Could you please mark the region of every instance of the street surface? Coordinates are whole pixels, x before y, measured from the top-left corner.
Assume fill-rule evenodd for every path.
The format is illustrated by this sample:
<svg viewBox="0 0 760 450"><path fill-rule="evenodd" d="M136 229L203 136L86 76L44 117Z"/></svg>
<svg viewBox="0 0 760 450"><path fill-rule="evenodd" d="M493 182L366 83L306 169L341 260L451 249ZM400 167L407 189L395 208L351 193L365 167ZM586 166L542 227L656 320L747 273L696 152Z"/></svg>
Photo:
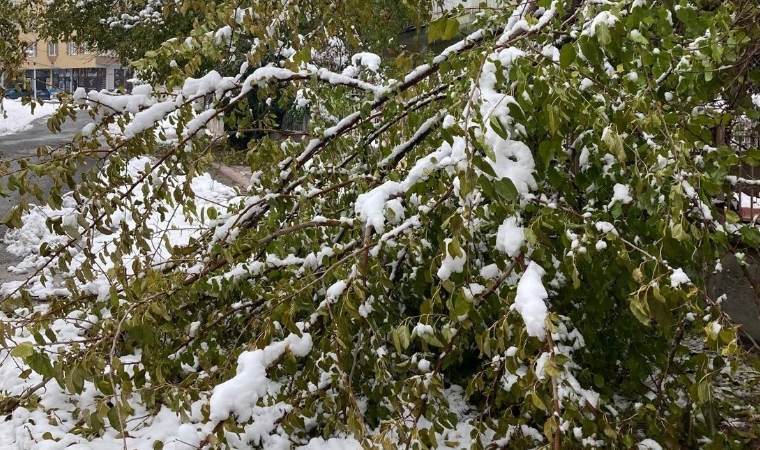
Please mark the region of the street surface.
<svg viewBox="0 0 760 450"><path fill-rule="evenodd" d="M19 133L0 137L0 158L7 160L35 157L37 148L45 145L54 146L70 141L85 125L92 122L86 112L80 110L75 121L66 121L62 126L61 133L51 134L46 124L47 118L35 120L30 128ZM0 284L10 281L27 279L25 275L14 275L6 270L8 266L18 263L20 259L6 251L6 245L0 242ZM0 219L19 201L19 195L14 192L8 197L0 197ZM50 188L51 184L48 179L42 179L41 186L46 190ZM7 229L4 225L0 225L0 236L4 236Z"/></svg>

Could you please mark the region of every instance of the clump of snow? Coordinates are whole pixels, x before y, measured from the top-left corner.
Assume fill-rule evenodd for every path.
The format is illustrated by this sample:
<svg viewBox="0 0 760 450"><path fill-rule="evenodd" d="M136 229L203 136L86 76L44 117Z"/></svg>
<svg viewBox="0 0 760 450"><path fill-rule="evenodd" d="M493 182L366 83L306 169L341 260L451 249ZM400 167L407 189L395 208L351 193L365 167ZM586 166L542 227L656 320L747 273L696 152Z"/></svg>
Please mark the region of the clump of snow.
<svg viewBox="0 0 760 450"><path fill-rule="evenodd" d="M430 325L428 324L418 323L412 331L412 335L421 336L429 335L433 335L434 333L434 328Z"/></svg>
<svg viewBox="0 0 760 450"><path fill-rule="evenodd" d="M398 182L388 181L382 185L366 193L359 195L355 203L355 209L357 217L363 222L374 228L375 232L380 233L383 231L386 219L385 212L385 205L392 196L400 194L402 190Z"/></svg>
<svg viewBox="0 0 760 450"><path fill-rule="evenodd" d="M235 87L235 79L231 77L222 77L217 71L213 70L198 79L192 78L186 79L181 90L184 97L200 97L214 93L217 98L221 98L225 92Z"/></svg>
<svg viewBox="0 0 760 450"><path fill-rule="evenodd" d="M611 202L612 203L619 201L625 204L631 203L634 200L630 194L630 188L626 185L618 183L613 186L613 194Z"/></svg>
<svg viewBox="0 0 760 450"><path fill-rule="evenodd" d="M513 258L519 254L523 245L525 244L524 228L518 225L517 217L509 217L499 227L496 240L496 249L506 254L510 257Z"/></svg>
<svg viewBox="0 0 760 450"><path fill-rule="evenodd" d="M682 285L690 285L691 283L690 279L684 272L681 268L676 268L678 269L674 269L670 277L671 281L671 287L676 288L680 287Z"/></svg>
<svg viewBox="0 0 760 450"><path fill-rule="evenodd" d="M662 446L654 440L647 438L638 443L637 446L638 450L662 450Z"/></svg>
<svg viewBox="0 0 760 450"><path fill-rule="evenodd" d="M356 66L361 66L365 67L371 71L376 73L379 69L381 64L381 58L376 54L368 52L361 52L353 55L351 59L352 63Z"/></svg>
<svg viewBox="0 0 760 450"><path fill-rule="evenodd" d="M760 213L760 197L747 194L740 192L735 192L733 195L735 201L738 202L741 208L751 208L756 210Z"/></svg>
<svg viewBox="0 0 760 450"><path fill-rule="evenodd" d="M311 351L312 339L310 334L304 333L302 337L292 334L282 341L273 343L262 349L244 352L238 357L238 363L237 374L231 379L216 386L210 399L210 419L215 422L225 420L233 414L243 421L250 419L253 410L260 398L278 391L281 384L268 378L266 369L280 357L286 350L290 350L295 356L304 357Z"/></svg>
<svg viewBox="0 0 760 450"><path fill-rule="evenodd" d="M516 124L509 114L509 106L517 101L508 93L500 92L497 74L505 75L516 60L525 56L524 52L514 47L508 47L491 55L484 65L480 78L479 95L480 111L486 124L484 132L484 138L493 152L494 160L487 159L498 178L510 178L518 192L522 195L528 194L530 190L536 188L536 184L533 174L535 164L531 150L523 143L515 139L521 134L522 128ZM495 120L502 124L507 134L506 139L494 130L491 124L491 120Z"/></svg>
<svg viewBox="0 0 760 450"><path fill-rule="evenodd" d="M490 264L485 266L480 269L480 276L485 279L489 280L498 278L499 274L499 270L497 264Z"/></svg>
<svg viewBox="0 0 760 450"><path fill-rule="evenodd" d="M517 310L521 315L526 326L526 330L529 335L537 338L543 341L546 336L546 330L545 321L548 315L548 309L545 302L548 298L548 294L541 280L545 273L544 269L534 262L531 262L518 283L515 301L513 308Z"/></svg>
<svg viewBox="0 0 760 450"><path fill-rule="evenodd" d="M345 438L331 438L326 440L322 438L312 438L307 445L298 447L298 450L361 450L362 448L361 444L355 439L351 437ZM287 446L282 448L288 448Z"/></svg>
<svg viewBox="0 0 760 450"><path fill-rule="evenodd" d="M595 223L595 228L600 232L605 234L610 233L617 235L618 233L615 227L612 223L604 221L599 221Z"/></svg>
<svg viewBox="0 0 760 450"><path fill-rule="evenodd" d="M342 280L335 283L328 288L325 295L326 295L327 300L333 302L337 300L343 293L347 287L347 283Z"/></svg>
<svg viewBox="0 0 760 450"><path fill-rule="evenodd" d="M159 102L135 114L130 123L125 127L124 136L127 139L132 139L138 134L143 132L151 128L166 118L171 113L175 111L180 105L182 101L175 101Z"/></svg>
<svg viewBox="0 0 760 450"><path fill-rule="evenodd" d="M584 26L584 30L582 31L582 35L595 36L598 25L606 25L607 27L611 27L615 25L618 21L618 17L614 15L609 11L603 11L598 14L590 21Z"/></svg>
<svg viewBox="0 0 760 450"><path fill-rule="evenodd" d="M536 188L536 183L533 174L535 168L535 164L532 153L529 147L520 141L508 140L500 140L493 143L493 151L495 155L495 161L489 161L499 179L504 178L509 178L513 183L518 192L523 195Z"/></svg>
<svg viewBox="0 0 760 450"><path fill-rule="evenodd" d="M436 275L442 280L448 279L452 273L460 273L464 270L464 266L466 262L466 256L462 251L462 255L452 255L449 250L452 239L446 237L445 242L446 254Z"/></svg>

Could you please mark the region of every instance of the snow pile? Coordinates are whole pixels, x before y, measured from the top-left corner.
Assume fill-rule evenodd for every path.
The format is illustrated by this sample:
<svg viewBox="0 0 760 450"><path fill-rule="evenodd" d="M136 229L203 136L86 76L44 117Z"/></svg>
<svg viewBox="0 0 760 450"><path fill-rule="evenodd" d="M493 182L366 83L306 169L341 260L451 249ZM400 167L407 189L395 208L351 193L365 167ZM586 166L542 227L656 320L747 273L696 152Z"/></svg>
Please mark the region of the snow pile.
<svg viewBox="0 0 760 450"><path fill-rule="evenodd" d="M18 133L31 127L31 123L35 120L44 118L53 115L58 108L58 104L45 103L42 105L36 105L33 114L29 105L22 105L21 100L15 100L3 99L2 103L5 113L5 118L0 114L0 136Z"/></svg>

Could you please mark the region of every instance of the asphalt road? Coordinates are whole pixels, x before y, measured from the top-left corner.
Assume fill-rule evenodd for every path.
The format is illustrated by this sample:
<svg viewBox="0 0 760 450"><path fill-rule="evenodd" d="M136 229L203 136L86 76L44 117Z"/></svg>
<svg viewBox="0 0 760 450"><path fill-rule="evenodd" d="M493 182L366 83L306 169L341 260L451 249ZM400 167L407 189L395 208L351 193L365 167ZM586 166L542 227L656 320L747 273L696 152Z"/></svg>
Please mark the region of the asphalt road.
<svg viewBox="0 0 760 450"><path fill-rule="evenodd" d="M47 119L39 119L33 122L31 128L16 134L0 136L0 158L7 160L14 160L20 158L36 159L36 149L45 145L54 146L70 141L85 125L92 122L86 112L79 112L76 121L68 121L64 123L60 133L52 134L46 124ZM8 281L25 279L24 275L15 275L8 272L6 268L19 262L19 258L7 252L5 244L0 243L0 284ZM4 216L13 206L17 204L20 198L18 194L14 192L8 197L0 197L0 218ZM41 186L45 189L49 189L51 185L48 180L41 180ZM6 227L0 224L0 237L6 233Z"/></svg>

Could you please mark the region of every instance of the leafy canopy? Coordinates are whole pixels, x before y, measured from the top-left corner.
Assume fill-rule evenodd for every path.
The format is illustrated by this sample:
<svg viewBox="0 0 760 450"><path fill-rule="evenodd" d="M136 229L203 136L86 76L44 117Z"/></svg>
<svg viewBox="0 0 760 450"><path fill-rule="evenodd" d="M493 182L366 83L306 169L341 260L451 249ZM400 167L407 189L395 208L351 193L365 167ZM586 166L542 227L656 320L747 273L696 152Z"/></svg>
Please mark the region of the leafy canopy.
<svg viewBox="0 0 760 450"><path fill-rule="evenodd" d="M216 31L219 26L228 22L227 14L230 6L242 6L222 1L213 2L190 0L183 2L156 0L124 1L115 0L53 0L45 6L42 23L38 30L46 38L91 46L102 52L112 52L124 62L131 62L142 58L146 52L153 51L168 39L186 37L194 30ZM394 47L393 41L407 24L416 22L420 25L431 5L419 5L417 1L401 2L381 0L343 2L340 6L321 2L299 4L299 12L294 22L284 24L283 32L301 32L306 37L319 28L326 27L331 29L331 35L341 38L351 48L355 50L359 47L376 50ZM245 46L245 37L239 35L234 47L226 49L226 53L241 56L238 44ZM207 70L218 69L224 58L212 57L205 61ZM278 6L274 2L261 10L271 10Z"/></svg>
<svg viewBox="0 0 760 450"><path fill-rule="evenodd" d="M704 276L733 245L760 246L760 232L718 209L714 200L731 193L735 165L758 162L758 148L737 151L714 139L714 131L757 115L746 86L759 80L749 64L760 38L756 4L737 0L624 0L604 2L540 0L498 3L475 15L460 7L428 24L431 40L455 38L443 52L426 56L359 54L336 62L335 51L358 46L366 26L380 26L366 2L226 2L184 5L198 17L187 38L166 41L134 65L162 82L121 96L81 91L65 101L49 125L54 129L77 108L87 108L97 120L71 146L43 155L43 164L26 162L7 185L65 211L47 214L46 227L60 237L39 247L33 276L8 299L2 344L30 368L20 374L33 394L5 399L56 422L46 429L15 418L13 424L54 439L118 441L127 449L155 439L154 449L180 441L196 446L439 448L591 448L744 448L758 430L729 425L728 419L757 412L732 393L717 394L715 382L737 371L740 353L733 324L706 290ZM246 157L253 174L250 189L216 198L196 196L215 143L203 127L233 109L245 113L252 88L264 103L284 87L311 112L308 138L250 141ZM102 172L75 180L76 169L96 154L103 159ZM69 400L53 410L36 385L65 391ZM47 196L24 176L33 172L52 177L56 188ZM23 208L17 208L4 222L23 226ZM177 134L173 141L159 122L166 116ZM145 431L159 421L168 431L158 435ZM456 17L467 14L474 21L461 29ZM221 71L208 71L207 61L219 61ZM239 62L238 46L246 46L245 61ZM422 5L404 2L407 13ZM169 67L165 79L155 68Z"/></svg>

